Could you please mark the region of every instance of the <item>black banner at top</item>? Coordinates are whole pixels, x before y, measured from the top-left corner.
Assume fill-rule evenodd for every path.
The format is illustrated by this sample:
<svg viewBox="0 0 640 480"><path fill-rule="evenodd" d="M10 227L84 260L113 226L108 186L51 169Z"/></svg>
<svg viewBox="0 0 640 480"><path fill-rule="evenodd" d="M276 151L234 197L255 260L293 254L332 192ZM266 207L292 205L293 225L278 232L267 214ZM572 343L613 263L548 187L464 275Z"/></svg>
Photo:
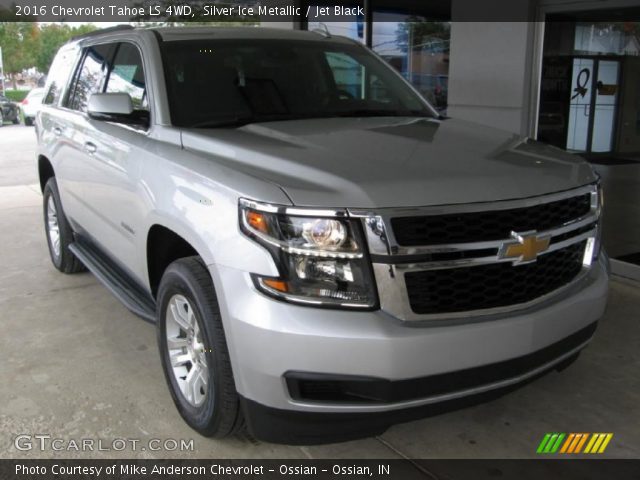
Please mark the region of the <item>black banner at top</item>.
<svg viewBox="0 0 640 480"><path fill-rule="evenodd" d="M335 22L364 21L367 17L379 22L390 21L387 12L400 13L429 20L448 21L505 21L512 22L541 20L548 13L567 20L631 22L640 20L640 2L631 2L623 8L616 9L608 8L605 2L601 2L603 7L594 9L594 2L580 1L572 2L565 12L539 0L417 0L392 1L388 0L122 0L0 0L0 21L79 22L225 22L261 24L271 22L303 23L308 22L330 23Z"/></svg>

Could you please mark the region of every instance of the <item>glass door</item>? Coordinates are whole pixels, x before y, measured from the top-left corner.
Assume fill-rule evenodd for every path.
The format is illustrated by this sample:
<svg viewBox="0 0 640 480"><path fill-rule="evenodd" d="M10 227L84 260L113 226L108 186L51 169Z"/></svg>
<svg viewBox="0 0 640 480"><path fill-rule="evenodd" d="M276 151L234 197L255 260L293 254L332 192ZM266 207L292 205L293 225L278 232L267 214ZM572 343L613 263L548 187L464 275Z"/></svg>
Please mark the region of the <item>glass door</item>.
<svg viewBox="0 0 640 480"><path fill-rule="evenodd" d="M597 75L595 79L594 100L594 114L591 139L591 152L611 152L613 148L613 144L619 85L619 68L620 62L617 60L598 60L596 64Z"/></svg>
<svg viewBox="0 0 640 480"><path fill-rule="evenodd" d="M594 60L587 58L573 58L573 64L571 86L570 92L569 119L566 149L569 150L583 152L588 151L589 129L591 122L593 87Z"/></svg>
<svg viewBox="0 0 640 480"><path fill-rule="evenodd" d="M578 152L597 153L612 152L617 110L620 64L619 60L575 57L573 63L569 107L569 118L567 136L566 149Z"/></svg>

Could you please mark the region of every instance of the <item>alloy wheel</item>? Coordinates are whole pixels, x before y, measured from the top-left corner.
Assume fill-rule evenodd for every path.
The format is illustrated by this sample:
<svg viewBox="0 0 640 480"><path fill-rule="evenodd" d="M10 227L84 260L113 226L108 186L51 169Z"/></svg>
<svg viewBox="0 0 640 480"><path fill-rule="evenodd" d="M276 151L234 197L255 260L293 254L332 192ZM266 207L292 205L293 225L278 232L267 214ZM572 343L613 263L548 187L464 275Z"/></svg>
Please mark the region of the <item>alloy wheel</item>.
<svg viewBox="0 0 640 480"><path fill-rule="evenodd" d="M50 195L47 201L47 228L50 244L55 257L59 259L60 253L60 231L58 219L58 215L53 195Z"/></svg>
<svg viewBox="0 0 640 480"><path fill-rule="evenodd" d="M205 401L207 396L209 379L209 370L206 358L206 346L203 340L202 332L199 326L194 309L188 299L182 295L176 294L169 301L165 319L166 323L166 336L169 361L175 379L185 400L194 407L200 407Z"/></svg>

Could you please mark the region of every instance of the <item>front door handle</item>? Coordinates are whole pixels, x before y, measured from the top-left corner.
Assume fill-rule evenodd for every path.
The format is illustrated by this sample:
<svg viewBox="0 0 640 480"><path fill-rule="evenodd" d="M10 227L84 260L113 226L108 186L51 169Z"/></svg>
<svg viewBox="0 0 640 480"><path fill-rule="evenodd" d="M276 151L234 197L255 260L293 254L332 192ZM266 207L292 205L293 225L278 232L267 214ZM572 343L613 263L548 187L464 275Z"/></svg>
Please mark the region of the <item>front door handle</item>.
<svg viewBox="0 0 640 480"><path fill-rule="evenodd" d="M85 145L85 149L88 153L92 155L93 154L97 151L97 147L94 143L90 142L86 142Z"/></svg>
<svg viewBox="0 0 640 480"><path fill-rule="evenodd" d="M62 134L62 129L59 127L54 127L53 129L53 133L57 136L61 136Z"/></svg>

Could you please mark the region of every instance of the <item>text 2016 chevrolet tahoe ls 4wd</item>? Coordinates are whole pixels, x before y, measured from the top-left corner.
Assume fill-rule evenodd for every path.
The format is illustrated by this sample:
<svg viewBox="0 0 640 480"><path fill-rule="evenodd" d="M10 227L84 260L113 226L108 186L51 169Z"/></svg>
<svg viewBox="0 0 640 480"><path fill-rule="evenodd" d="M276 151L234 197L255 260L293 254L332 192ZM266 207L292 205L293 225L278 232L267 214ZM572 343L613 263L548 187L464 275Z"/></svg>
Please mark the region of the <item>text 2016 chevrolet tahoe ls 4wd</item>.
<svg viewBox="0 0 640 480"><path fill-rule="evenodd" d="M130 310L156 323L163 367L174 403L188 424L205 435L225 436L245 426L259 439L290 443L312 443L378 434L389 426L471 398L478 399L569 363L587 345L606 306L609 264L600 246L601 191L591 166L572 155L525 138L469 122L441 118L391 66L356 42L319 33L271 29L194 27L145 29L117 28L75 39L60 49L50 73L42 109L37 118L39 176L44 195L44 221L53 264L68 274L88 267Z"/></svg>

